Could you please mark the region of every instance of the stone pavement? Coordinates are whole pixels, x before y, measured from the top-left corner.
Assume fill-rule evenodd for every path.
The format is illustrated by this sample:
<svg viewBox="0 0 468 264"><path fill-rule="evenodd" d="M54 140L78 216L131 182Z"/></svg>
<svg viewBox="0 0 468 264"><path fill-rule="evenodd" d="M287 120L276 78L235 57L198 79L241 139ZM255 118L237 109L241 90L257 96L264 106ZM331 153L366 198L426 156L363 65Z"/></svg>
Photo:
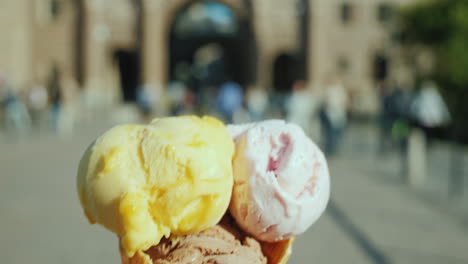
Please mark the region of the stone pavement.
<svg viewBox="0 0 468 264"><path fill-rule="evenodd" d="M468 263L468 228L462 226L457 219L432 206L399 185L385 181L372 173L371 167L376 166L370 162L359 162L359 158L355 159L348 157L346 159L332 160L331 164L333 201L343 212L355 226L360 234L356 235L351 232L347 232L360 247L360 251L364 253L372 263ZM367 249L360 236L364 237L366 243L372 246L372 250ZM339 228L350 229L342 224L338 224ZM351 261L347 263L363 263ZM337 254L341 254L338 248Z"/></svg>
<svg viewBox="0 0 468 264"><path fill-rule="evenodd" d="M461 147L459 152L455 154L460 162L461 167L454 167L453 162L454 158L453 147L450 143L438 140L433 140L431 144L427 149L426 158L426 173L422 181L415 186L409 186L409 184L403 182L404 178L401 174L401 157L398 152L394 151L384 155L376 155L377 143L378 136L376 128L369 123L359 124L354 123L348 130L342 148L343 157L346 157L362 164L367 164L367 173L373 177L389 183L398 184L409 192L416 194L425 201L448 213L461 218L465 225L468 225L468 147ZM457 189L463 193L454 196L451 190L453 184L457 184ZM454 180L454 175L458 177L462 180L456 183Z"/></svg>
<svg viewBox="0 0 468 264"><path fill-rule="evenodd" d="M346 144L344 155L329 161L332 178L332 201L325 215L306 233L296 240L293 255L289 263L297 264L306 263L468 263L468 228L462 225L456 217L432 205L410 190L383 175L388 172L382 169L387 161L360 154L359 143L353 139L351 144ZM94 263L119 263L116 237L99 226L90 226L83 216L77 197L75 179L78 162L82 153L95 136L103 132L108 126L96 126L80 126L80 130L70 139L58 139L49 135L12 144L0 143L0 249L1 263L71 264Z"/></svg>

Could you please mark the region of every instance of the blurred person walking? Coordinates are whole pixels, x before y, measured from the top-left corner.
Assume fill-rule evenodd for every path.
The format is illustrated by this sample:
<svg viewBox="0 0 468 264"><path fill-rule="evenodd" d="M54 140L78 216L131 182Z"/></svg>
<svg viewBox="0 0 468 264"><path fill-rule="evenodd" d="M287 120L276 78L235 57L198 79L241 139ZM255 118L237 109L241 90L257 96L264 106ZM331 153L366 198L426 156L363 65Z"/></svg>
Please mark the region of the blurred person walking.
<svg viewBox="0 0 468 264"><path fill-rule="evenodd" d="M60 73L56 65L52 69L51 74L49 78L48 86L50 99L49 99L51 105L49 113L49 126L51 130L56 131L58 130L58 122L61 109L62 105L62 89L60 81Z"/></svg>
<svg viewBox="0 0 468 264"><path fill-rule="evenodd" d="M66 77L63 81L61 87L62 88L61 95L61 111L58 112L56 128L59 135L63 137L67 137L72 134L76 124L77 119L78 95L78 85L76 81L71 77Z"/></svg>
<svg viewBox="0 0 468 264"><path fill-rule="evenodd" d="M24 136L28 131L29 133L32 123L29 113L25 104L23 103L18 95L14 93L8 79L4 77L0 79L0 90L2 90L3 96L1 103L5 111L5 117L4 124L6 131L8 135L17 137L20 136Z"/></svg>
<svg viewBox="0 0 468 264"><path fill-rule="evenodd" d="M387 84L389 83L384 81L379 84L380 100L380 111L378 119L379 131L379 142L377 150L378 154L382 155L386 154L392 145L392 138L391 133L392 125L394 121L395 117L393 115L392 105L391 102L392 88L395 88Z"/></svg>
<svg viewBox="0 0 468 264"><path fill-rule="evenodd" d="M216 100L216 107L217 111L221 114L225 122L232 123L233 121L234 114L237 110L241 108L243 103L243 92L241 86L237 83L233 81L226 81L220 86Z"/></svg>
<svg viewBox="0 0 468 264"><path fill-rule="evenodd" d="M316 111L317 107L317 100L310 90L307 89L305 81L301 80L297 81L293 84L292 93L290 97L286 103L286 107L287 117L288 122L292 122L297 124L303 128L306 133L310 135L312 127L311 126L311 122Z"/></svg>
<svg viewBox="0 0 468 264"><path fill-rule="evenodd" d="M168 88L169 104L169 111L172 116L179 115L184 111L184 103L187 91L187 87L185 86L184 82L180 81L171 81L169 84Z"/></svg>
<svg viewBox="0 0 468 264"><path fill-rule="evenodd" d="M153 86L147 85L142 85L138 88L137 93L137 104L139 107L144 121L149 121L151 118L157 103L159 95L158 95L157 91Z"/></svg>
<svg viewBox="0 0 468 264"><path fill-rule="evenodd" d="M223 84L227 78L225 70L225 61L222 47L216 43L209 43L196 50L194 57L194 62L192 66L192 71L195 82L193 88L196 95L196 111L200 114L205 114L217 109L212 107L213 102L216 101L216 88Z"/></svg>
<svg viewBox="0 0 468 264"><path fill-rule="evenodd" d="M32 122L35 127L41 131L43 124L45 120L45 115L47 110L48 104L48 95L47 90L44 86L40 85L33 85L28 92L27 99L27 103L30 110Z"/></svg>
<svg viewBox="0 0 468 264"><path fill-rule="evenodd" d="M410 123L410 105L412 100L412 96L410 92L410 87L396 82L392 84L388 82L382 83L380 88L381 92L381 110L379 119L380 133L380 141L378 151L381 154L385 154L392 146L395 141L402 147L407 136Z"/></svg>
<svg viewBox="0 0 468 264"><path fill-rule="evenodd" d="M409 167L408 160L408 144L411 131L411 126L410 107L412 100L411 88L409 85L405 85L401 83L396 83L390 88L390 92L387 99L386 104L388 119L391 128L390 130L392 143L396 143L397 148L401 161L400 175L404 181L407 181Z"/></svg>
<svg viewBox="0 0 468 264"><path fill-rule="evenodd" d="M268 106L268 100L266 91L260 87L256 86L253 86L248 90L246 98L246 104L249 115L250 122L251 121L260 121L264 119L265 117L265 113Z"/></svg>
<svg viewBox="0 0 468 264"><path fill-rule="evenodd" d="M410 116L412 123L416 126L411 130L408 142L408 176L410 183L417 186L423 184L426 178L427 164L427 152L431 144L431 137L438 132L438 130L449 124L451 120L451 116L445 103L438 91L437 85L431 81L426 81L422 85L422 87L416 94L409 107ZM454 175L456 180L452 182L457 182L459 175Z"/></svg>
<svg viewBox="0 0 468 264"><path fill-rule="evenodd" d="M450 123L451 117L446 104L438 91L437 85L432 81L427 81L422 84L422 88L417 92L411 105L409 110L410 110L412 119L416 122L416 125L420 127L424 132L426 136L426 139L429 139L430 134L435 130L444 126Z"/></svg>
<svg viewBox="0 0 468 264"><path fill-rule="evenodd" d="M334 77L329 80L325 88L323 100L319 114L321 122L322 136L324 144L324 148L326 155L331 156L337 154L339 145L347 122L347 97L345 89L339 79Z"/></svg>

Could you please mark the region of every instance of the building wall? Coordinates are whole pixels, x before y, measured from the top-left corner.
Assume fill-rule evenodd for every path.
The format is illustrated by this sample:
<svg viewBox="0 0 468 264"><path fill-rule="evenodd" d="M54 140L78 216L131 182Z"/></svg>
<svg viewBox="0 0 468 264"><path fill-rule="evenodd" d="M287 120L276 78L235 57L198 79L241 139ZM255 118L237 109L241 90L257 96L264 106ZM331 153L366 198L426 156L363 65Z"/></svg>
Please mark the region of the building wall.
<svg viewBox="0 0 468 264"><path fill-rule="evenodd" d="M114 0L112 1L107 1L106 9L104 14L106 22L109 26L109 45L111 49L137 49L137 29L137 8L135 4L132 4L132 2L127 0Z"/></svg>
<svg viewBox="0 0 468 264"><path fill-rule="evenodd" d="M141 54L141 71L142 83L151 85L160 91L166 86L168 74L168 41L170 28L176 13L193 0L74 0L57 0L60 4L59 14L55 17L51 14L50 7L51 0L29 0L2 0L0 4L0 31L5 41L0 42L0 71L8 74L14 82L23 85L46 82L53 65L57 65L65 75L82 80L83 89L99 91L106 97L119 98L118 71L112 56L116 49L139 50ZM362 112L375 112L377 108L377 94L373 77L372 63L376 53L383 52L392 58L391 63L397 68L399 49L389 38L393 26L392 22L383 23L378 20L378 6L382 3L398 6L418 0L309 0L309 36L308 79L312 88L324 89L325 80L334 74L339 76L354 99L354 110ZM299 22L297 1L271 0L251 0L253 7L252 26L257 43L258 54L257 73L257 85L271 90L274 59L283 54L294 54L299 48ZM219 0L233 9L238 16L246 15L244 0ZM347 3L353 8L349 22L343 22L340 14L343 3ZM79 11L77 3L82 3L83 9ZM140 18L137 11L140 6L142 11ZM78 78L78 72L82 72L83 78Z"/></svg>
<svg viewBox="0 0 468 264"><path fill-rule="evenodd" d="M257 39L259 57L258 60L258 86L268 89L272 88L272 80L274 61L280 54L293 54L298 48L298 29L298 18L296 12L296 5L295 1L271 0L253 0L254 18L254 28Z"/></svg>
<svg viewBox="0 0 468 264"><path fill-rule="evenodd" d="M373 62L376 54L383 53L390 58L389 73L391 78L398 64L398 56L399 52L398 45L392 41L391 35L395 27L395 20L379 21L378 11L381 4L385 4L397 8L402 4L412 2L410 0L313 0L311 6L312 22L311 20L310 45L311 55L309 59L310 68L309 73L313 85L318 89L323 89L326 81L331 76L338 76L343 82L353 99L352 105L354 112L371 113L377 111L378 104L376 84L373 75ZM344 22L341 17L341 10L344 3L350 4L352 10L349 21Z"/></svg>
<svg viewBox="0 0 468 264"><path fill-rule="evenodd" d="M51 0L35 0L30 6L32 13L32 28L31 37L33 41L32 50L32 71L31 81L34 83L46 84L54 66L60 70L60 75L67 78L71 78L75 76L76 70L75 54L77 49L76 36L76 11L75 7L71 1L61 0L57 0L57 10L55 15L51 9Z"/></svg>
<svg viewBox="0 0 468 264"><path fill-rule="evenodd" d="M26 88L31 77L31 41L30 10L28 7L29 0L2 0L0 3L0 31L1 35L0 48L0 73L6 76L11 82L14 89L24 89Z"/></svg>

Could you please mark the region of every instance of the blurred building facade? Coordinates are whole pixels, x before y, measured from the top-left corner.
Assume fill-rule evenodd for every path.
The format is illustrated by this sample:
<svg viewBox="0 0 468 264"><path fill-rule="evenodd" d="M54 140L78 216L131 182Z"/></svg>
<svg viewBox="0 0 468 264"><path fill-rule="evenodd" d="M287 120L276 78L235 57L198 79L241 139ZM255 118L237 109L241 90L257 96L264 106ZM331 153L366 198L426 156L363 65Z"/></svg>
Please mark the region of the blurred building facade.
<svg viewBox="0 0 468 264"><path fill-rule="evenodd" d="M197 1L182 0L4 0L0 2L0 30L2 37L0 44L0 72L8 76L17 89L25 89L36 84L46 85L54 68L58 68L62 79L75 81L82 90L98 92L113 102L119 102L125 92L141 85L150 85L153 89L164 90L169 80L170 33L175 17L180 10ZM249 70L255 74L243 85L255 85L268 90L287 90L295 79L306 79L311 87L322 88L326 79L333 75L339 75L354 100L354 111L372 114L377 108L376 82L389 78L402 68L399 62L398 31L394 11L399 6L415 0L219 0L215 2L227 5L251 32L245 36L254 39L254 52L248 51L242 56L253 65ZM131 86L128 90L121 86Z"/></svg>

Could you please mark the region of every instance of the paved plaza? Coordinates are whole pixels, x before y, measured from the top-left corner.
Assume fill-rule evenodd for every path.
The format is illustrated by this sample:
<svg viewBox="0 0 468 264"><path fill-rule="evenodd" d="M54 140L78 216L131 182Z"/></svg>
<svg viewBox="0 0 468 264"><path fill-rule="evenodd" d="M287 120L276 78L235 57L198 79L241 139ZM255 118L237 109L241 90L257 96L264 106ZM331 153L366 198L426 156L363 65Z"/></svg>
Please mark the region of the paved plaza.
<svg viewBox="0 0 468 264"><path fill-rule="evenodd" d="M305 234L297 238L290 263L384 263L468 264L468 225L464 224L463 218L430 202L416 192L397 182L386 169L396 165L396 159L391 157L384 159L358 153L367 147L365 139L370 136L364 132L349 137L342 155L330 161L332 188L332 200L325 215ZM1 263L69 264L96 263L119 263L116 236L98 226L88 224L81 210L76 193L76 172L80 156L95 136L106 130L108 126L83 125L69 139L60 139L48 134L22 140L16 143L0 141L0 249Z"/></svg>

